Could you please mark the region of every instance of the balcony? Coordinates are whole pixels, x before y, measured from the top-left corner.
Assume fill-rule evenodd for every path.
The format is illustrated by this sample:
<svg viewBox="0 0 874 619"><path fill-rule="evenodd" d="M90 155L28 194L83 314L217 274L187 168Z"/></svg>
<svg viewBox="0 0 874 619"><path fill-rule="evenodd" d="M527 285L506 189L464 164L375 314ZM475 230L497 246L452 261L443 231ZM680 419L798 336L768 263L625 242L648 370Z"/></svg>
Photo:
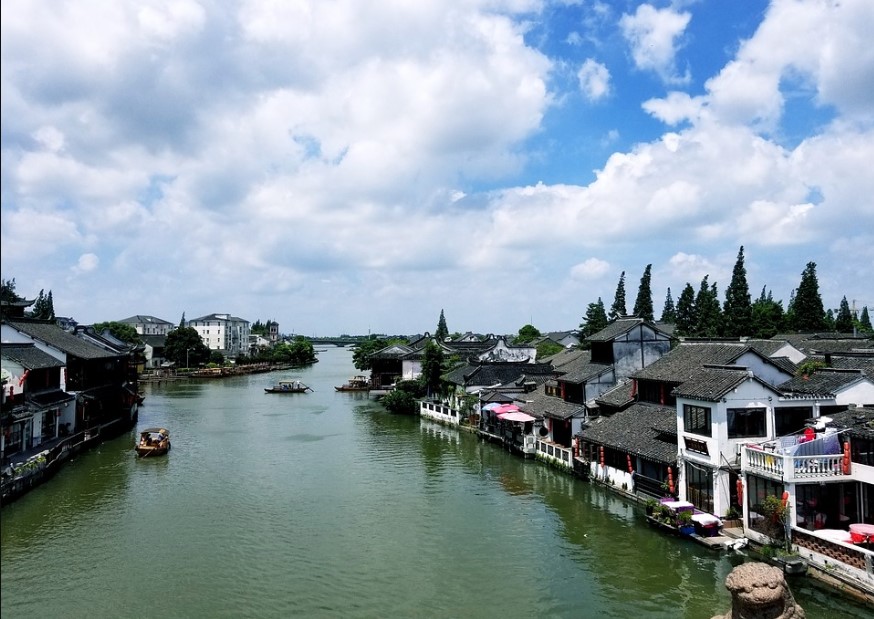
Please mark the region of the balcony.
<svg viewBox="0 0 874 619"><path fill-rule="evenodd" d="M756 447L743 446L741 452L741 465L742 471L781 481L787 483L816 481L821 482L835 482L846 481L852 476L843 472L843 454L827 454L802 456L784 455Z"/></svg>

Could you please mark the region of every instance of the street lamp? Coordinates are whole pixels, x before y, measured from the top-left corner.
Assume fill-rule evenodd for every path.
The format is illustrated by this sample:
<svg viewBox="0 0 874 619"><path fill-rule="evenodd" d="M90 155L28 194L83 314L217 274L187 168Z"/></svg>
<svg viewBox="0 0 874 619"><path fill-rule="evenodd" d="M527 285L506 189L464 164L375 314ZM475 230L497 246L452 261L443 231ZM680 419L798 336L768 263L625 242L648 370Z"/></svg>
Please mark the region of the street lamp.
<svg viewBox="0 0 874 619"><path fill-rule="evenodd" d="M189 363L189 353L191 349L192 348L187 348L186 353L186 369L188 369L190 368Z"/></svg>

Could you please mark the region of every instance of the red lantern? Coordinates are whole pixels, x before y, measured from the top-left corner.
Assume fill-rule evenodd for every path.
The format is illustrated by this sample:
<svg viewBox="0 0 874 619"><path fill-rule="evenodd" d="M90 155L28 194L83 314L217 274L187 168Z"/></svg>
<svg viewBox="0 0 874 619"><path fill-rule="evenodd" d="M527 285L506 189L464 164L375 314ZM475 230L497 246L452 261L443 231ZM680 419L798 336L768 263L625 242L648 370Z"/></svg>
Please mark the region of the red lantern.
<svg viewBox="0 0 874 619"><path fill-rule="evenodd" d="M669 466L668 468L667 466L668 482L668 486L670 494L674 495L674 485L672 468Z"/></svg>
<svg viewBox="0 0 874 619"><path fill-rule="evenodd" d="M743 504L743 481L739 478L736 483L736 487L737 499L738 504L742 506Z"/></svg>
<svg viewBox="0 0 874 619"><path fill-rule="evenodd" d="M844 475L850 475L850 464L851 460L850 447L850 442L845 440L843 448L842 471Z"/></svg>
<svg viewBox="0 0 874 619"><path fill-rule="evenodd" d="M632 462L630 454L627 454L627 464L628 472L631 473L633 472Z"/></svg>
<svg viewBox="0 0 874 619"><path fill-rule="evenodd" d="M604 448L602 445L600 448L600 464L603 468L605 462L604 453Z"/></svg>

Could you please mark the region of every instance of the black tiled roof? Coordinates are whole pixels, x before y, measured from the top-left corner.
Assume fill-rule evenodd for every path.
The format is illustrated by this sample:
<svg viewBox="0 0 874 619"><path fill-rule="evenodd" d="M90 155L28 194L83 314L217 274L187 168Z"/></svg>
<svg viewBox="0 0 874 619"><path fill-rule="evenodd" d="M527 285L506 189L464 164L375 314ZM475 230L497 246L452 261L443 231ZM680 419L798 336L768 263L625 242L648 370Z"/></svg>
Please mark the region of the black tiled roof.
<svg viewBox="0 0 874 619"><path fill-rule="evenodd" d="M5 343L0 346L0 352L3 358L16 362L26 369L39 369L58 368L64 366L63 362L37 348L32 344L15 343L13 344Z"/></svg>
<svg viewBox="0 0 874 619"><path fill-rule="evenodd" d="M595 363L591 362L559 376L557 381L576 384L583 384L594 378L607 372L612 371L613 367L611 364Z"/></svg>
<svg viewBox="0 0 874 619"><path fill-rule="evenodd" d="M567 402L558 397L546 395L542 386L535 391L524 394L518 394L516 403L520 406L520 410L537 418L548 417L559 419L568 419L575 416L580 416L585 414L585 409L584 405Z"/></svg>
<svg viewBox="0 0 874 619"><path fill-rule="evenodd" d="M861 370L872 379L874 379L874 352L869 354L863 353L839 353L829 354L828 356L816 354L809 357L810 359L823 362L833 368L840 369L856 369Z"/></svg>
<svg viewBox="0 0 874 619"><path fill-rule="evenodd" d="M625 451L657 462L672 465L676 462L678 449L676 433L676 409L645 403L636 403L630 407L612 415L597 418L585 426L580 433L584 440Z"/></svg>
<svg viewBox="0 0 874 619"><path fill-rule="evenodd" d="M384 348L369 355L369 359L386 360L399 360L414 350L411 347L400 344L393 344Z"/></svg>
<svg viewBox="0 0 874 619"><path fill-rule="evenodd" d="M842 389L865 378L865 374L860 370L841 370L826 368L817 371L806 378L802 376L796 376L777 387L786 393L795 393L819 395L834 395Z"/></svg>
<svg viewBox="0 0 874 619"><path fill-rule="evenodd" d="M553 371L551 364L516 362L501 362L485 363L475 365L469 364L452 371L445 375L445 380L454 384L467 386L474 385L485 385L490 386L501 385L516 382L523 378L532 378L538 376L547 377L552 375Z"/></svg>
<svg viewBox="0 0 874 619"><path fill-rule="evenodd" d="M7 324L35 339L46 343L70 355L83 359L89 359L118 358L120 355L108 351L65 331L56 325L43 322L20 320L7 320Z"/></svg>
<svg viewBox="0 0 874 619"><path fill-rule="evenodd" d="M641 318L632 317L630 318L619 318L600 331L593 334L586 338L587 341L598 342L610 341L628 332L634 328L646 322ZM655 325L650 325L656 330Z"/></svg>
<svg viewBox="0 0 874 619"><path fill-rule="evenodd" d="M723 368L704 367L693 373L691 377L675 388L673 393L676 397L713 402L718 401L722 396L749 379L754 378L752 372L742 368L731 369Z"/></svg>
<svg viewBox="0 0 874 619"><path fill-rule="evenodd" d="M689 379L697 370L705 365L727 365L734 361L750 348L743 343L697 343L683 342L668 353L644 368L636 372L631 376L641 379L679 383Z"/></svg>
<svg viewBox="0 0 874 619"><path fill-rule="evenodd" d="M842 429L848 429L851 437L858 436L861 438L874 439L874 408L858 407L837 413L832 413L827 416L833 420L827 425Z"/></svg>
<svg viewBox="0 0 874 619"><path fill-rule="evenodd" d="M596 398L595 401L598 405L602 404L614 408L623 408L634 401L634 396L632 395L633 387L633 382L628 380L618 384Z"/></svg>

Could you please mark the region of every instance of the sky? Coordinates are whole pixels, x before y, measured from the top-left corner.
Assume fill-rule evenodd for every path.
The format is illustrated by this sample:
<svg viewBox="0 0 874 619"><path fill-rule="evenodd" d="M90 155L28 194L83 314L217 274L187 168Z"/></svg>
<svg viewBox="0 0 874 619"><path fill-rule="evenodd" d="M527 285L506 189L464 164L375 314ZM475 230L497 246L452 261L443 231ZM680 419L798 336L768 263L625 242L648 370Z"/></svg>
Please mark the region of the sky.
<svg viewBox="0 0 874 619"><path fill-rule="evenodd" d="M705 275L723 297L741 246L753 299L765 288L786 306L808 262L814 262L825 308L874 306L874 3L869 0L686 0L651 2L580 0L144 0L139 2L2 0L1 35L2 165L0 271L26 299L51 291L56 314L89 324L147 314L173 323L222 312L252 321L276 320L282 333L309 335L434 333L442 310L450 332L514 333L528 323L545 332L578 328L589 304L601 298L609 309L622 273L630 312L646 266L651 264L653 305L658 319L669 288L675 303L687 282L696 290Z"/></svg>

